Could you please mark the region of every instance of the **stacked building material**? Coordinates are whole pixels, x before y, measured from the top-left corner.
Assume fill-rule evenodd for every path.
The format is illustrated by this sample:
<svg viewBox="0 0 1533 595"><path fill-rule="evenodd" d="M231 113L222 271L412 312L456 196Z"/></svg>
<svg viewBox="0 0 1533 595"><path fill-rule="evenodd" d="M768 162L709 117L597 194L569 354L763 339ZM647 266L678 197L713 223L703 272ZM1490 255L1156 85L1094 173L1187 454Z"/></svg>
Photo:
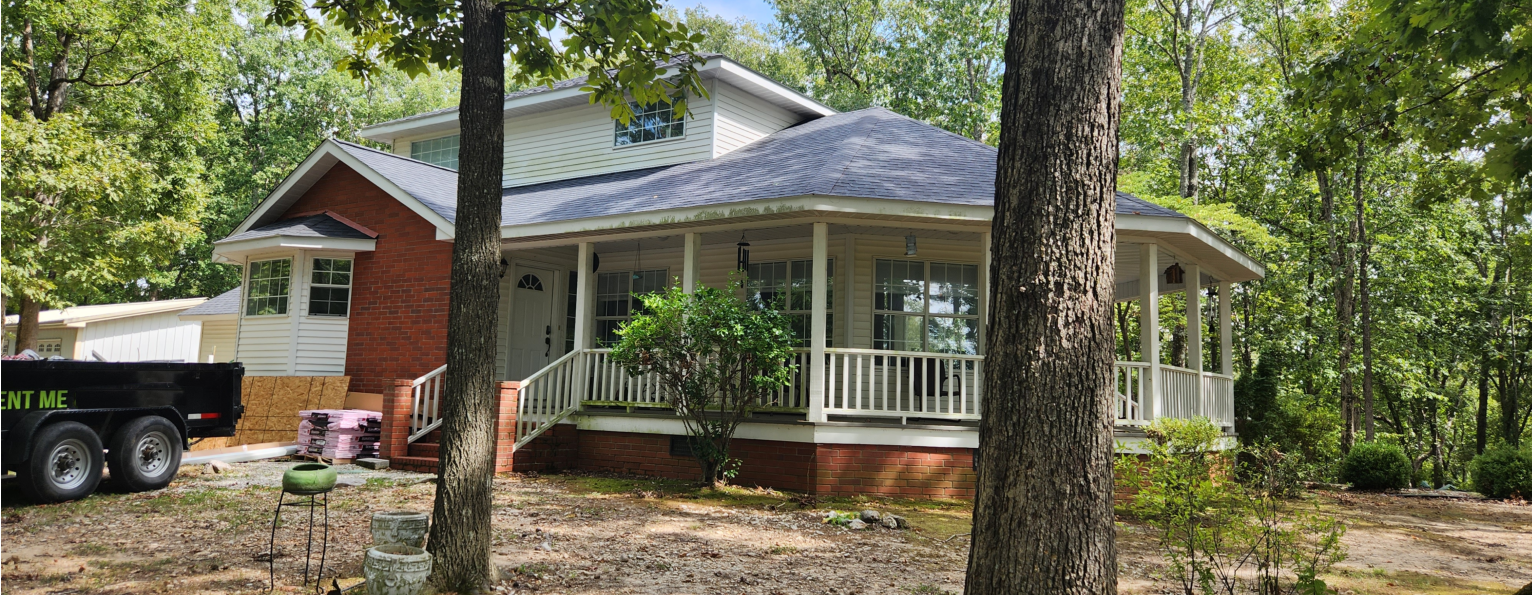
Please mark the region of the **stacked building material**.
<svg viewBox="0 0 1533 595"><path fill-rule="evenodd" d="M378 456L382 416L380 412L352 409L321 409L301 411L297 443L301 453L336 459L352 459Z"/></svg>

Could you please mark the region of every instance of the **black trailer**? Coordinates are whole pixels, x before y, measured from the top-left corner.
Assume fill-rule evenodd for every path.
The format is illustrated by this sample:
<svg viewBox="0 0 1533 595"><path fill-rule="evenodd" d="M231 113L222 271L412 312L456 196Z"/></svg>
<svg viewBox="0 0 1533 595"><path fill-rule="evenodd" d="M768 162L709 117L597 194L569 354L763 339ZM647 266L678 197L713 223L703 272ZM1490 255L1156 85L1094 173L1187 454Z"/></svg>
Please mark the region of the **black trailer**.
<svg viewBox="0 0 1533 595"><path fill-rule="evenodd" d="M7 360L0 363L0 452L5 472L15 471L25 493L36 502L58 502L82 498L94 492L102 477L103 467L109 468L113 487L128 491L144 491L162 488L174 478L190 438L232 436L243 409L239 397L244 368L240 363L207 364L156 362L119 363L63 360L41 361Z"/></svg>

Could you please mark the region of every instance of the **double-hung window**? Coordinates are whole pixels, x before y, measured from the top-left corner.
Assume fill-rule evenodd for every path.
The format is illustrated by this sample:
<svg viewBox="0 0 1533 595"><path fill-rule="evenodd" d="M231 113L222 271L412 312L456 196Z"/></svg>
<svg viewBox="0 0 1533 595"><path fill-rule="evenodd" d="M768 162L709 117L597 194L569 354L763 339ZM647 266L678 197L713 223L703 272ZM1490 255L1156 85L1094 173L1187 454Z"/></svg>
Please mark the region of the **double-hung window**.
<svg viewBox="0 0 1533 595"><path fill-rule="evenodd" d="M624 146L684 136L685 130L685 112L673 109L673 105L662 100L648 106L642 106L635 102L629 103L634 115L626 125L620 120L614 119L614 146Z"/></svg>
<svg viewBox="0 0 1533 595"><path fill-rule="evenodd" d="M597 275L596 308L596 334L598 344L604 347L616 344L620 338L616 331L636 313L643 313L643 306L639 296L664 291L667 286L666 269L644 271L603 273Z"/></svg>
<svg viewBox="0 0 1533 595"><path fill-rule="evenodd" d="M978 353L979 304L978 281L978 265L884 259L875 261L874 314L874 349L969 354Z"/></svg>
<svg viewBox="0 0 1533 595"><path fill-rule="evenodd" d="M752 263L747 267L746 299L750 304L763 309L770 308L779 310L790 318L798 347L811 347L812 315L812 259L776 262ZM827 264L826 347L833 346L834 328L834 260L828 260Z"/></svg>
<svg viewBox="0 0 1533 595"><path fill-rule="evenodd" d="M288 299L291 282L292 260L288 258L251 262L247 290L245 316L286 315L288 310Z"/></svg>
<svg viewBox="0 0 1533 595"><path fill-rule="evenodd" d="M312 271L308 314L312 316L334 316L343 317L348 315L352 268L352 259L314 258Z"/></svg>

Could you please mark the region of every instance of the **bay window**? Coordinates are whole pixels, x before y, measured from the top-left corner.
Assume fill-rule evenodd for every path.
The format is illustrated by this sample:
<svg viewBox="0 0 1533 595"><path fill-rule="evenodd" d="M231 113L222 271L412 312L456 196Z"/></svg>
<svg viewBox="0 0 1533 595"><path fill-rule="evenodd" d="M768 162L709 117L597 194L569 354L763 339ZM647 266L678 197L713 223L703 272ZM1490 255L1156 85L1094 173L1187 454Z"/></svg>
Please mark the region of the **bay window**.
<svg viewBox="0 0 1533 595"><path fill-rule="evenodd" d="M251 262L249 266L249 280L245 316L283 315L287 314L291 277L292 260L288 258Z"/></svg>

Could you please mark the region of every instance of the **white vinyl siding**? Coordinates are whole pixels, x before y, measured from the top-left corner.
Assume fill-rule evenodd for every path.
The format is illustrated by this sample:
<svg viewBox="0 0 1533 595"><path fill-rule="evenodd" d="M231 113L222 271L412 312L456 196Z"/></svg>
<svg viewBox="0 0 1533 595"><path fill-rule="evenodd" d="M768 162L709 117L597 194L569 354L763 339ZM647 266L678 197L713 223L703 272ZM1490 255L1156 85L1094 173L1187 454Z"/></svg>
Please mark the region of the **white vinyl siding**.
<svg viewBox="0 0 1533 595"><path fill-rule="evenodd" d="M81 354L88 359L92 351L100 353L106 360L128 362L154 360L195 361L199 351L201 327L197 321L182 321L178 316L180 312L167 312L120 319L88 323L81 331L80 340Z"/></svg>
<svg viewBox="0 0 1533 595"><path fill-rule="evenodd" d="M237 320L206 320L202 322L200 346L197 357L197 361L202 363L213 362L228 362L234 360L235 350Z"/></svg>
<svg viewBox="0 0 1533 595"><path fill-rule="evenodd" d="M712 130L713 104L709 99L695 98L689 106L692 113L686 120L684 137L643 143L625 147L614 147L614 125L609 108L599 105L576 106L508 119L505 124L503 186L510 187L702 160L712 157Z"/></svg>
<svg viewBox="0 0 1533 595"><path fill-rule="evenodd" d="M717 84L714 94L716 105L714 128L715 140L713 150L715 158L797 123L801 118L789 111L771 104L730 85L721 82Z"/></svg>

